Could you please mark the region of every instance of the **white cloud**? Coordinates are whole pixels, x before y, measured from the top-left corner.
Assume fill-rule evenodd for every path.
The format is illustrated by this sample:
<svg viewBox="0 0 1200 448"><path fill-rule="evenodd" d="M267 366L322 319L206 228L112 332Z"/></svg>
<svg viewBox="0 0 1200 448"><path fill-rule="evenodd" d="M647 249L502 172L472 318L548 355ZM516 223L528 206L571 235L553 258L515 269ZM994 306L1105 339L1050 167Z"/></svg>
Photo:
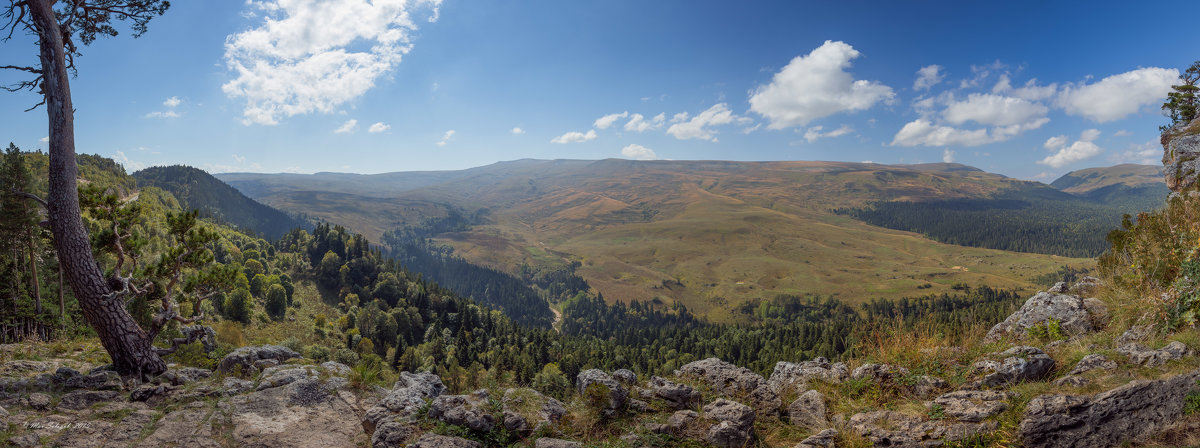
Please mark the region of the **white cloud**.
<svg viewBox="0 0 1200 448"><path fill-rule="evenodd" d="M1133 135L1130 131L1123 129L1116 131L1113 135L1117 137L1123 137Z"/></svg>
<svg viewBox="0 0 1200 448"><path fill-rule="evenodd" d="M628 116L627 110L626 112L610 114L603 116L599 118L594 121L594 127L598 129L603 130L608 128L618 120L624 118Z"/></svg>
<svg viewBox="0 0 1200 448"><path fill-rule="evenodd" d="M357 124L357 119L350 119L341 126L334 131L336 133L350 133L356 128Z"/></svg>
<svg viewBox="0 0 1200 448"><path fill-rule="evenodd" d="M1105 122L1117 120L1138 112L1144 106L1157 105L1163 101L1171 90L1171 85L1177 81L1178 70L1153 67L1139 69L1107 77L1095 83L1064 86L1055 103L1064 109L1067 114L1085 117L1096 122Z"/></svg>
<svg viewBox="0 0 1200 448"><path fill-rule="evenodd" d="M141 162L132 160L126 156L126 154L122 151L116 151L112 157L113 160L121 164L127 171L131 172L140 170L146 167L146 164Z"/></svg>
<svg viewBox="0 0 1200 448"><path fill-rule="evenodd" d="M1058 168L1099 155L1104 150L1092 142L1101 135L1098 129L1088 129L1081 133L1080 139L1068 145L1066 143L1068 139L1064 136L1051 137L1043 145L1046 149L1057 151L1056 153L1037 162L1054 168Z"/></svg>
<svg viewBox="0 0 1200 448"><path fill-rule="evenodd" d="M526 131L519 127L514 127L511 132L512 134L517 135L524 134L527 132Z"/></svg>
<svg viewBox="0 0 1200 448"><path fill-rule="evenodd" d="M921 68L916 72L918 76L914 83L913 88L915 90L927 90L942 81L945 76L941 71L943 67L939 65L930 65Z"/></svg>
<svg viewBox="0 0 1200 448"><path fill-rule="evenodd" d="M1036 77L1026 82L1023 86L1012 91L1012 95L1016 97L1032 101L1039 101L1047 99L1055 95L1058 89L1058 85L1053 83L1045 86L1038 86Z"/></svg>
<svg viewBox="0 0 1200 448"><path fill-rule="evenodd" d="M808 143L812 143L821 138L830 138L837 137L851 133L855 130L848 125L842 125L842 126L834 130L822 133L823 126L815 126L808 128L804 134L804 137Z"/></svg>
<svg viewBox="0 0 1200 448"><path fill-rule="evenodd" d="M167 110L165 111L156 111L148 113L143 117L147 118L177 118L181 116L173 110Z"/></svg>
<svg viewBox="0 0 1200 448"><path fill-rule="evenodd" d="M595 130L589 130L586 134L581 132L568 132L551 140L552 143L564 144L569 143L577 143L584 142L596 139L597 137Z"/></svg>
<svg viewBox="0 0 1200 448"><path fill-rule="evenodd" d="M441 140L436 143L439 146L445 146L452 138L456 132L455 130L447 130L444 134Z"/></svg>
<svg viewBox="0 0 1200 448"><path fill-rule="evenodd" d="M172 96L164 101L163 105L169 108L174 108L181 104L181 100L176 96Z"/></svg>
<svg viewBox="0 0 1200 448"><path fill-rule="evenodd" d="M934 125L927 119L918 119L906 124L894 137L892 145L903 146L977 146L992 142L986 129L970 130L964 130L946 126Z"/></svg>
<svg viewBox="0 0 1200 448"><path fill-rule="evenodd" d="M952 124L961 124L967 121L974 121L983 125L998 126L1008 126L1025 123L1046 115L1048 107L1019 98L990 94L983 94L973 93L964 101L955 101L949 104L943 112L943 117Z"/></svg>
<svg viewBox="0 0 1200 448"><path fill-rule="evenodd" d="M39 140L44 143L48 143L49 141L49 137L47 136L44 137Z"/></svg>
<svg viewBox="0 0 1200 448"><path fill-rule="evenodd" d="M244 156L240 156L236 154L233 154L232 157L238 164L242 164L244 163L246 159Z"/></svg>
<svg viewBox="0 0 1200 448"><path fill-rule="evenodd" d="M1161 144L1157 138L1143 143L1130 145L1128 149L1119 153L1114 154L1110 157L1110 161L1114 163L1133 163L1147 165L1157 165L1161 163L1163 152Z"/></svg>
<svg viewBox="0 0 1200 448"><path fill-rule="evenodd" d="M369 127L368 130L369 133L381 133L386 131L390 129L390 125L388 125L382 122L376 122Z"/></svg>
<svg viewBox="0 0 1200 448"><path fill-rule="evenodd" d="M1011 80L1007 73L1000 75L999 79L992 89L992 93L997 94L1004 93L1012 89Z"/></svg>
<svg viewBox="0 0 1200 448"><path fill-rule="evenodd" d="M258 27L226 37L224 58L227 66L235 77L221 87L229 98L244 98L243 124L275 125L280 118L315 112L330 113L336 107L359 97L372 88L378 78L391 70L412 47L411 35L417 28L412 19L412 6L431 6L434 19L441 0L417 0L415 5L403 0L328 0L324 1L262 0L248 3L262 12L262 22Z"/></svg>
<svg viewBox="0 0 1200 448"><path fill-rule="evenodd" d="M942 159L944 163L954 163L955 159L956 152L952 150L948 149L944 149L943 153L943 157Z"/></svg>
<svg viewBox="0 0 1200 448"><path fill-rule="evenodd" d="M738 122L746 123L752 120L734 115L725 103L719 103L689 119L686 112L675 115L674 124L669 127L666 132L679 140L698 139L717 141L715 134L718 132L710 127Z"/></svg>
<svg viewBox="0 0 1200 448"><path fill-rule="evenodd" d="M890 87L875 81L856 80L845 70L851 66L850 61L861 54L851 46L843 42L827 41L807 55L798 56L779 72L775 74L770 84L757 87L749 100L751 110L769 119L769 129L782 129L788 127L805 125L813 120L842 112L864 110L879 102L889 102L896 96Z"/></svg>
<svg viewBox="0 0 1200 448"><path fill-rule="evenodd" d="M630 114L630 119L624 126L625 131L642 132L653 129L659 129L665 124L665 113L661 113L649 120L646 120L644 116L638 113Z"/></svg>
<svg viewBox="0 0 1200 448"><path fill-rule="evenodd" d="M625 157L637 160L656 160L658 157L653 150L637 144L630 144L621 149L621 154Z"/></svg>

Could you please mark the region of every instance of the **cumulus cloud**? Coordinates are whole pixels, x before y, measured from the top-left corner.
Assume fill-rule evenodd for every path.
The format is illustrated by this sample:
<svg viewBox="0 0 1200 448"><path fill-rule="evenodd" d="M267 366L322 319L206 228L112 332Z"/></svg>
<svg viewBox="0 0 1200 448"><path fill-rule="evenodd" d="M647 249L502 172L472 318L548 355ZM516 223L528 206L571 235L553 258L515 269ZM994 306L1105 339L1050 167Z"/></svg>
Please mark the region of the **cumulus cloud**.
<svg viewBox="0 0 1200 448"><path fill-rule="evenodd" d="M970 130L942 125L936 125L926 118L921 118L908 123L895 135L891 144L897 146L976 146L1005 141L1021 133L1039 128L1050 121L1044 117L1030 122L1006 126Z"/></svg>
<svg viewBox="0 0 1200 448"><path fill-rule="evenodd" d="M943 112L943 117L949 122L956 125L971 121L990 126L1008 126L1030 122L1047 114L1048 108L1040 104L1034 103L1024 99L993 94L984 94L972 93L963 101L955 101L950 103Z"/></svg>
<svg viewBox="0 0 1200 448"><path fill-rule="evenodd" d="M444 134L441 140L436 143L439 146L444 146L452 139L456 132L455 130L447 130Z"/></svg>
<svg viewBox="0 0 1200 448"><path fill-rule="evenodd" d="M665 113L661 113L651 119L647 120L642 114L635 113L630 116L630 119L624 126L625 131L642 132L653 129L659 129L665 124Z"/></svg>
<svg viewBox="0 0 1200 448"><path fill-rule="evenodd" d="M1171 85L1176 82L1179 74L1178 70L1150 67L1110 76L1092 84L1066 85L1056 99L1056 104L1068 114L1084 117L1096 122L1107 122L1117 120L1138 112L1141 107L1160 104L1171 90Z"/></svg>
<svg viewBox="0 0 1200 448"><path fill-rule="evenodd" d="M1123 129L1116 131L1113 136L1120 137L1129 136L1133 134L1129 131L1124 129Z"/></svg>
<svg viewBox="0 0 1200 448"><path fill-rule="evenodd" d="M44 137L39 140L43 143L48 143L49 141L49 137L47 136Z"/></svg>
<svg viewBox="0 0 1200 448"><path fill-rule="evenodd" d="M564 144L571 143L580 143L596 139L597 137L595 130L590 130L586 133L578 132L568 132L551 140L552 143Z"/></svg>
<svg viewBox="0 0 1200 448"><path fill-rule="evenodd" d="M415 5L405 0L334 0L318 1L263 0L248 2L261 13L262 23L256 28L226 37L224 61L235 77L221 87L229 98L245 99L242 123L273 125L281 118L316 112L329 113L339 106L362 95L373 87L377 79L392 69L412 49L411 36L417 28L412 18L413 7L433 7L431 19L436 18L440 0L417 0Z"/></svg>
<svg viewBox="0 0 1200 448"><path fill-rule="evenodd" d="M744 117L740 117L732 113L726 103L719 103L689 119L689 115L685 112L676 115L672 120L673 124L665 131L679 140L694 139L708 140L716 142L717 131L710 127L734 123L744 123L752 121Z"/></svg>
<svg viewBox="0 0 1200 448"><path fill-rule="evenodd" d="M514 127L511 132L512 134L517 135L524 134L526 131L519 127Z"/></svg>
<svg viewBox="0 0 1200 448"><path fill-rule="evenodd" d="M914 83L913 88L915 90L927 90L941 82L945 76L941 71L943 67L939 65L931 65L920 68L917 72L917 78Z"/></svg>
<svg viewBox="0 0 1200 448"><path fill-rule="evenodd" d="M851 46L843 42L827 41L807 55L798 56L774 76L771 83L757 87L749 100L751 105L750 110L769 119L768 129L778 129L805 125L813 120L842 112L868 109L880 101L889 102L896 96L891 88L876 81L856 80L846 70L860 53Z"/></svg>
<svg viewBox="0 0 1200 448"><path fill-rule="evenodd" d="M831 138L846 135L855 131L848 125L844 125L834 130L826 132L822 132L823 126L818 126L809 127L804 134L805 140L809 143L813 143L821 138Z"/></svg>
<svg viewBox="0 0 1200 448"><path fill-rule="evenodd" d="M167 99L161 104L167 109L160 111L155 111L148 113L143 117L147 118L177 118L181 115L175 111L175 108L183 102L177 96L173 96Z"/></svg>
<svg viewBox="0 0 1200 448"><path fill-rule="evenodd" d="M388 125L382 122L376 122L369 127L368 130L369 133L381 133L386 131L390 129L390 125Z"/></svg>
<svg viewBox="0 0 1200 448"><path fill-rule="evenodd" d="M944 149L943 153L943 157L942 159L944 163L954 163L955 159L956 152L952 150L948 149Z"/></svg>
<svg viewBox="0 0 1200 448"><path fill-rule="evenodd" d="M341 126L334 131L336 133L350 133L356 128L357 124L357 119L350 119Z"/></svg>
<svg viewBox="0 0 1200 448"><path fill-rule="evenodd" d="M1163 152L1162 147L1157 138L1140 144L1130 145L1127 150L1114 154L1110 157L1110 161L1114 163L1133 163L1147 165L1160 165Z"/></svg>
<svg viewBox="0 0 1200 448"><path fill-rule="evenodd" d="M1068 139L1064 136L1051 137L1043 144L1045 148L1057 152L1037 162L1054 168L1058 168L1099 155L1104 150L1092 142L1101 135L1098 129L1089 129L1082 132L1079 140L1067 145Z"/></svg>
<svg viewBox="0 0 1200 448"><path fill-rule="evenodd" d="M1037 85L1037 79L1033 78L1028 81L1021 87L1012 90L1012 95L1018 98L1033 101L1039 101L1047 99L1055 95L1058 89L1058 85L1054 83L1048 85L1042 86Z"/></svg>
<svg viewBox="0 0 1200 448"><path fill-rule="evenodd" d="M606 129L616 122L618 120L624 118L628 116L627 110L626 112L610 114L601 117L595 120L593 124L595 128L602 130Z"/></svg>
<svg viewBox="0 0 1200 448"><path fill-rule="evenodd" d="M117 151L112 155L112 159L120 164L130 172L141 170L146 167L146 164L139 161L132 160L122 151Z"/></svg>
<svg viewBox="0 0 1200 448"><path fill-rule="evenodd" d="M639 160L656 160L658 157L653 150L637 144L630 144L621 149L621 153L624 157Z"/></svg>

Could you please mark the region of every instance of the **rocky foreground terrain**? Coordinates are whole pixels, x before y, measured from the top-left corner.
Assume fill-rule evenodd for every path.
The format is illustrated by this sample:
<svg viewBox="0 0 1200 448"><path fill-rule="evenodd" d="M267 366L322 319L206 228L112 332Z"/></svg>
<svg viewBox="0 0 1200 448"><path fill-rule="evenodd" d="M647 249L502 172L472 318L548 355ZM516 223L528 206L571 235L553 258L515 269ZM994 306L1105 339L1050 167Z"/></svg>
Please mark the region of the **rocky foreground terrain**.
<svg viewBox="0 0 1200 448"><path fill-rule="evenodd" d="M89 364L87 355L60 347L57 354L25 344L1 347L0 385L0 440L12 446L137 447L297 446L468 447L508 445L544 447L615 446L782 446L809 447L864 446L893 447L1019 445L1034 447L1100 447L1158 440L1165 434L1190 432L1191 414L1200 409L1200 374L1192 347L1178 340L1157 344L1151 327L1135 325L1108 338L1099 333L1109 321L1106 303L1087 296L1095 282L1090 278L1068 289L1064 283L1030 298L1022 308L989 332L978 357L953 346L923 349L924 357L953 367L946 369L858 361L833 363L825 359L778 363L768 378L714 358L687 363L668 377L641 377L628 370L586 370L576 377L575 394L565 403L528 388L485 389L454 395L434 374L402 372L391 388L357 385L351 367L334 362L317 364L282 346L243 347L223 358L214 370L178 366L149 382L127 381L105 367ZM954 373L946 378L924 373L935 371ZM777 444L788 437L803 441Z"/></svg>

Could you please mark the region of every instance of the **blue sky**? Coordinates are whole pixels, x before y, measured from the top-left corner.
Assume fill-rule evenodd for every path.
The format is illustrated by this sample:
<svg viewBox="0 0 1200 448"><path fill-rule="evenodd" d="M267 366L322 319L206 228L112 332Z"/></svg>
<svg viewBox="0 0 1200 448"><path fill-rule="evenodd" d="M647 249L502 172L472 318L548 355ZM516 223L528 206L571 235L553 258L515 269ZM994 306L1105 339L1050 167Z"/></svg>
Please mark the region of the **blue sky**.
<svg viewBox="0 0 1200 448"><path fill-rule="evenodd" d="M114 157L130 168L179 163L214 171L377 172L465 168L520 158L641 158L751 160L826 160L904 163L953 161L1020 178L1049 181L1072 169L1128 162L1158 163L1157 127L1166 122L1157 109L1176 74L1200 54L1187 48L1187 27L1162 23L1188 9L1188 2L875 2L550 1L216 0L179 1L138 40L127 35L95 42L77 61L79 76L73 80L78 151ZM45 110L22 111L38 101L31 93L5 94L0 111L0 136L27 150L45 147ZM32 64L37 50L28 36L0 44L0 64ZM12 83L15 73L0 73L0 82Z"/></svg>

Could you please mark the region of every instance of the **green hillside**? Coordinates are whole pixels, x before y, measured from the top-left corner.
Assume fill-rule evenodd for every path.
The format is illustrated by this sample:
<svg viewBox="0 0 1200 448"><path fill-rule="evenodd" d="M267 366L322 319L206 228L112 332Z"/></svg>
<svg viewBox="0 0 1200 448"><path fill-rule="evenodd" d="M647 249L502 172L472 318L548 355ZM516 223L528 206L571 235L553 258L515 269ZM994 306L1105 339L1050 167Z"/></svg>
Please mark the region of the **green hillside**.
<svg viewBox="0 0 1200 448"><path fill-rule="evenodd" d="M177 198L185 209L199 209L202 217L220 220L236 227L260 234L270 239L276 239L294 228L312 228L308 223L290 216L278 210L255 201L234 188L200 169L181 165L147 168L136 172L132 175L139 185L157 187L169 192Z"/></svg>

